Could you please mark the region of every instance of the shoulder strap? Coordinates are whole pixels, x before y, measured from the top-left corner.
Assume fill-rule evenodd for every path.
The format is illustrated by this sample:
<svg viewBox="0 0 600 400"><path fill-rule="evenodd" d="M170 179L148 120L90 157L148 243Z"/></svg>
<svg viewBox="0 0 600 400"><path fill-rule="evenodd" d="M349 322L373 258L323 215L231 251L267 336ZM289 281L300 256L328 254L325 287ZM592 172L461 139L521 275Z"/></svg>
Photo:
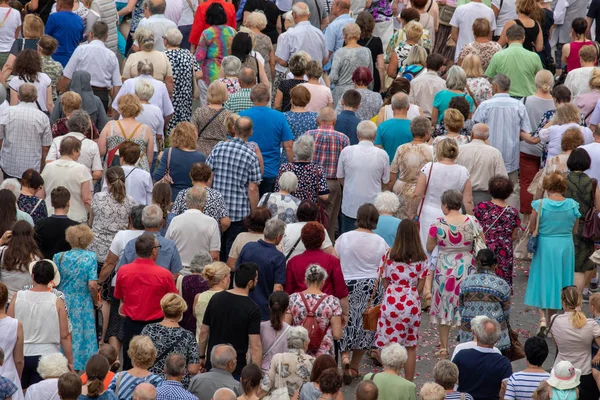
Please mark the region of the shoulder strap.
<svg viewBox="0 0 600 400"><path fill-rule="evenodd" d="M121 124L120 120L117 120L116 122L120 130L123 137L128 141L132 139L135 135L137 131L142 125L140 122L134 129L129 136L126 134L124 129Z"/></svg>
<svg viewBox="0 0 600 400"><path fill-rule="evenodd" d="M537 212L536 221L536 226L533 236L537 236L539 231L539 222L542 209L543 197L540 201Z"/></svg>
<svg viewBox="0 0 600 400"><path fill-rule="evenodd" d="M420 216L427 192L433 167L434 166L434 162L432 160L431 164L426 183L425 189L423 195L418 213L417 220L420 220Z"/></svg>
<svg viewBox="0 0 600 400"><path fill-rule="evenodd" d="M191 9L194 16L195 18L196 11L193 7L193 5L191 1L190 0L186 0L187 3L190 9Z"/></svg>
<svg viewBox="0 0 600 400"><path fill-rule="evenodd" d="M460 392L462 393L460 393L460 398L461 400L465 400L466 398L466 397L465 393ZM501 0L501 4L502 6L502 2Z"/></svg>
<svg viewBox="0 0 600 400"><path fill-rule="evenodd" d="M326 294L322 294L324 295L320 298L312 309L309 306L306 298L303 292L299 292L299 293L304 304L307 310L307 317L311 316L315 318L315 313L319 306L324 300L328 295Z"/></svg>
<svg viewBox="0 0 600 400"><path fill-rule="evenodd" d="M317 9L317 13L319 22L320 22L322 18L321 15L321 9L319 4L320 0L315 0L315 5Z"/></svg>
<svg viewBox="0 0 600 400"><path fill-rule="evenodd" d="M7 14L5 15L3 19L0 23L0 29L3 26L6 21L12 10L13 9L9 7Z"/></svg>
<svg viewBox="0 0 600 400"><path fill-rule="evenodd" d="M429 4L429 6L426 11L428 14L431 9L434 1L434 0L431 0Z"/></svg>
<svg viewBox="0 0 600 400"><path fill-rule="evenodd" d="M176 287L180 296L182 296L182 284L183 276L181 275L179 275L176 281Z"/></svg>
<svg viewBox="0 0 600 400"><path fill-rule="evenodd" d="M125 375L126 371L122 371L119 375L119 376L116 383L115 391L114 392L117 397L119 392L121 381L124 373Z"/></svg>
<svg viewBox="0 0 600 400"><path fill-rule="evenodd" d="M199 138L201 135L208 126L222 113L225 108L223 106L214 116L209 119L209 120L199 132L198 135Z"/></svg>
<svg viewBox="0 0 600 400"><path fill-rule="evenodd" d="M386 262L389 256L390 252L390 250L389 249L386 253L384 261L383 259L383 264L381 268L376 281L371 295L367 305L366 309L369 309L376 293L384 270L385 268Z"/></svg>
<svg viewBox="0 0 600 400"><path fill-rule="evenodd" d="M31 215L35 212L43 199L39 199L35 206L34 207L28 214Z"/></svg>
<svg viewBox="0 0 600 400"><path fill-rule="evenodd" d="M169 149L167 161L166 173L170 173L170 163L171 159L172 147L170 148Z"/></svg>
<svg viewBox="0 0 600 400"><path fill-rule="evenodd" d="M530 96L525 96L523 99L523 104L526 105L527 98Z"/></svg>
<svg viewBox="0 0 600 400"><path fill-rule="evenodd" d="M258 60L256 56L252 56L255 60L257 71L257 83L261 83L260 74L260 68ZM320 0L315 0L318 1Z"/></svg>
<svg viewBox="0 0 600 400"><path fill-rule="evenodd" d="M470 97L472 98L476 108L479 106L479 105L475 97L469 87L468 83L466 83L465 87Z"/></svg>
<svg viewBox="0 0 600 400"><path fill-rule="evenodd" d="M501 213L488 228L484 233L485 236L491 228L495 225L502 216L504 213L509 207L508 205L505 207L504 207Z"/></svg>
<svg viewBox="0 0 600 400"><path fill-rule="evenodd" d="M290 258L291 255L294 251L299 243L301 239L301 236L300 236L285 257L286 261Z"/></svg>
<svg viewBox="0 0 600 400"><path fill-rule="evenodd" d="M138 168L136 167L134 167L125 177L126 180L128 176L131 175L132 172L136 169Z"/></svg>
<svg viewBox="0 0 600 400"><path fill-rule="evenodd" d="M373 381L375 377L378 373L372 373L372 374L369 380L372 381Z"/></svg>
<svg viewBox="0 0 600 400"><path fill-rule="evenodd" d="M263 358L272 351L272 350L286 335L291 326L288 324L286 327L276 339L273 343L267 350L264 354L263 357Z"/></svg>

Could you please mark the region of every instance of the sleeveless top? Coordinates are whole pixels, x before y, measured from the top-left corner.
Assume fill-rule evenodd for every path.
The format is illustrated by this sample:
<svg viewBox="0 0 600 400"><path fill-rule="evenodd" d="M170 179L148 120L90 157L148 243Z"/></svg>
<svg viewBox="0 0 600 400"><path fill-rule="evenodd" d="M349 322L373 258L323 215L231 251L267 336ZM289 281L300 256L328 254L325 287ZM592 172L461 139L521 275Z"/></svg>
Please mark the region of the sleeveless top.
<svg viewBox="0 0 600 400"><path fill-rule="evenodd" d="M535 43L538 35L540 31L540 26L536 21L533 27L525 27L519 19L515 19L514 22L518 25L524 28L525 32L525 37L523 45L524 48L530 51L536 52L535 47Z"/></svg>
<svg viewBox="0 0 600 400"><path fill-rule="evenodd" d="M21 387L21 382L13 358L13 353L17 340L18 324L19 322L16 318L6 317L0 320L0 332L3 332L0 336L0 348L4 349L5 357L4 365L0 366L0 376L8 379L12 382L19 388ZM23 395L21 391L17 391L12 397L13 400L23 400Z"/></svg>
<svg viewBox="0 0 600 400"><path fill-rule="evenodd" d="M60 335L59 322L59 316L56 307L57 296L52 291L44 292L36 292L29 290L22 290L17 293L17 297L15 305L15 318L22 323L24 332L24 355L29 356L42 355L59 352Z"/></svg>
<svg viewBox="0 0 600 400"><path fill-rule="evenodd" d="M122 143L128 140L137 144L140 146L140 157L138 161L135 166L148 172L150 171L148 160L146 154L147 147L147 143L144 139L145 135L145 125L142 125L141 129L141 133L140 137L136 138L127 139L123 136L126 132L117 133L118 126L117 121L113 121L111 125L111 129L109 135L106 140L107 151L110 151ZM128 132L127 134L133 136L137 132Z"/></svg>
<svg viewBox="0 0 600 400"><path fill-rule="evenodd" d="M594 45L594 42L587 40L583 42L578 42L574 41L570 43L570 50L569 55L566 62L567 66L567 71L569 72L576 69L581 67L580 59L579 54L580 51L583 46L590 46Z"/></svg>

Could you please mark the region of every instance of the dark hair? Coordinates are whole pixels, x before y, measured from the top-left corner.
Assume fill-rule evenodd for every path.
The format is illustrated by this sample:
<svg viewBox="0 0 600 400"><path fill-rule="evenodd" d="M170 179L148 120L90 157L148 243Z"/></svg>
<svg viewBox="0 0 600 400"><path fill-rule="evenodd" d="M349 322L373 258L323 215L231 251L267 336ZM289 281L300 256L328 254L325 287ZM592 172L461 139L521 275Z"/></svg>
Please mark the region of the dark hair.
<svg viewBox="0 0 600 400"><path fill-rule="evenodd" d="M310 375L310 382L318 382L320 376L321 376L322 372L330 368L337 368L337 363L331 355L327 354L322 354L315 359Z"/></svg>
<svg viewBox="0 0 600 400"><path fill-rule="evenodd" d="M375 26L375 22L374 18L370 12L365 10L361 12L356 16L355 23L360 27L361 33L361 39L369 39L373 34Z"/></svg>
<svg viewBox="0 0 600 400"><path fill-rule="evenodd" d="M144 233L136 239L135 243L135 247L136 255L141 258L149 258L152 254L157 238L151 233Z"/></svg>
<svg viewBox="0 0 600 400"><path fill-rule="evenodd" d="M310 221L304 225L301 230L301 238L302 242L307 250L315 250L320 249L325 239L325 231L323 225L316 221Z"/></svg>
<svg viewBox="0 0 600 400"><path fill-rule="evenodd" d="M397 77L393 82L391 86L390 85L389 94L390 98L395 94L401 92L406 94L410 94L410 86L411 88L410 82L407 78L401 77Z"/></svg>
<svg viewBox="0 0 600 400"><path fill-rule="evenodd" d="M77 373L71 372L67 372L60 376L57 385L58 393L61 399L77 399L81 395L82 391L82 383L81 379Z"/></svg>
<svg viewBox="0 0 600 400"><path fill-rule="evenodd" d="M140 147L137 143L130 141L124 141L119 147L119 154L121 159L128 165L135 165L138 161L140 157Z"/></svg>
<svg viewBox="0 0 600 400"><path fill-rule="evenodd" d="M206 24L210 26L214 26L223 25L227 23L227 17L224 9L222 5L215 2L210 5L206 11L205 18Z"/></svg>
<svg viewBox="0 0 600 400"><path fill-rule="evenodd" d="M398 226L395 239L392 247L390 251L390 258L396 262L409 263L425 261L427 258L420 239L419 230L415 222L409 219L403 219Z"/></svg>
<svg viewBox="0 0 600 400"><path fill-rule="evenodd" d="M206 163L193 163L190 169L190 177L192 181L197 182L208 182L212 176L212 172L211 168Z"/></svg>
<svg viewBox="0 0 600 400"><path fill-rule="evenodd" d="M420 14L418 10L417 9L413 7L408 7L410 8L405 8L401 11L400 18L402 19L407 23L411 21L415 21L419 22L420 18Z"/></svg>
<svg viewBox="0 0 600 400"><path fill-rule="evenodd" d="M299 222L303 222L316 221L317 219L319 210L316 204L310 200L303 200L299 205L296 212L296 215Z"/></svg>
<svg viewBox="0 0 600 400"><path fill-rule="evenodd" d="M553 88L552 92L552 96L556 102L557 104L569 103L571 100L572 93L571 92L565 85L558 85Z"/></svg>
<svg viewBox="0 0 600 400"><path fill-rule="evenodd" d="M65 209L71 197L69 190L62 186L58 186L52 190L51 195L51 206L56 209L56 208Z"/></svg>
<svg viewBox="0 0 600 400"><path fill-rule="evenodd" d="M18 55L13 65L13 75L17 76L22 80L28 83L35 83L38 79L38 73L42 72L42 67L41 58L37 51L30 49L23 49Z"/></svg>
<svg viewBox="0 0 600 400"><path fill-rule="evenodd" d="M109 29L107 23L102 21L97 21L92 27L92 31L95 38L102 40L106 39L108 36L108 31Z"/></svg>
<svg viewBox="0 0 600 400"><path fill-rule="evenodd" d="M274 291L269 297L268 301L270 313L270 319L271 327L276 331L280 331L282 328L282 324L281 319L285 314L288 308L289 304L289 297L287 293L283 291Z"/></svg>
<svg viewBox="0 0 600 400"><path fill-rule="evenodd" d="M235 287L242 288L247 288L248 284L256 278L258 273L258 265L254 263L248 262L246 263L241 263L236 269L234 275L234 279Z"/></svg>
<svg viewBox="0 0 600 400"><path fill-rule="evenodd" d="M110 166L106 171L105 176L105 180L108 186L108 192L118 203L123 204L126 197L125 174L123 168L120 166Z"/></svg>
<svg viewBox="0 0 600 400"><path fill-rule="evenodd" d="M567 166L570 171L584 171L590 168L591 164L591 159L588 153L585 149L581 148L575 148L571 153L568 158L567 162Z"/></svg>
<svg viewBox="0 0 600 400"><path fill-rule="evenodd" d="M358 108L361 102L362 98L361 93L354 89L348 89L350 90L346 90L342 96L344 106L346 107L353 108Z"/></svg>
<svg viewBox="0 0 600 400"><path fill-rule="evenodd" d="M252 38L249 33L243 32L238 32L234 37L231 44L231 55L236 56L243 63L245 62L253 48Z"/></svg>
<svg viewBox="0 0 600 400"><path fill-rule="evenodd" d="M444 57L437 53L433 53L433 54L428 55L426 61L426 66L428 70L437 71L439 71L444 64Z"/></svg>
<svg viewBox="0 0 600 400"><path fill-rule="evenodd" d="M11 227L12 236L10 241L4 252L2 267L8 271L15 271L28 272L28 267L30 262L37 258L41 259L43 256L39 249L35 239L34 230L30 223L24 220L19 220Z"/></svg>
<svg viewBox="0 0 600 400"><path fill-rule="evenodd" d="M252 363L244 367L241 373L240 381L244 394L248 395L254 392L259 386L262 380L262 370L257 365Z"/></svg>
<svg viewBox="0 0 600 400"><path fill-rule="evenodd" d="M48 285L54 278L54 268L52 264L47 260L40 260L35 263L32 269L33 281L38 284L44 285Z"/></svg>
<svg viewBox="0 0 600 400"><path fill-rule="evenodd" d="M110 369L110 365L107 359L103 355L95 354L86 362L85 371L87 375L87 381L88 397L93 398L97 398L104 392L104 386L103 382Z"/></svg>
<svg viewBox="0 0 600 400"><path fill-rule="evenodd" d="M534 366L541 367L548 355L549 351L548 346L545 339L534 335L526 340L524 344L524 350L526 358L529 364Z"/></svg>
<svg viewBox="0 0 600 400"><path fill-rule="evenodd" d="M13 192L7 189L2 189L0 192L0 236L4 234L8 230L10 230L12 226L17 220L17 209L16 204L17 200Z"/></svg>
<svg viewBox="0 0 600 400"><path fill-rule="evenodd" d="M572 23L571 27L575 34L580 35L584 35L587 30L588 25L586 20L584 19L586 18L575 18Z"/></svg>
<svg viewBox="0 0 600 400"><path fill-rule="evenodd" d="M514 184L506 176L496 175L491 178L488 183L488 190L492 198L503 200L507 200L513 192L514 188Z"/></svg>
<svg viewBox="0 0 600 400"><path fill-rule="evenodd" d="M136 205L131 208L130 215L131 223L133 228L137 230L144 230L145 228L143 224L142 219L143 209L146 207L143 205Z"/></svg>
<svg viewBox="0 0 600 400"><path fill-rule="evenodd" d="M21 182L22 186L34 189L39 189L44 185L44 181L41 175L37 170L33 169L27 169L22 175Z"/></svg>
<svg viewBox="0 0 600 400"><path fill-rule="evenodd" d="M159 182L154 185L152 192L152 202L160 207L163 213L163 224L166 220L169 212L170 212L172 203L172 191L171 187L168 183L164 182Z"/></svg>
<svg viewBox="0 0 600 400"><path fill-rule="evenodd" d="M357 212L356 225L359 228L372 230L376 228L379 218L379 213L376 208L372 203L365 203L359 207Z"/></svg>
<svg viewBox="0 0 600 400"><path fill-rule="evenodd" d="M330 368L323 371L320 376L318 381L320 390L323 394L335 394L341 389L342 385L342 377L340 373L337 368Z"/></svg>
<svg viewBox="0 0 600 400"><path fill-rule="evenodd" d="M118 354L116 349L113 345L106 343L102 343L99 348L98 353L99 354L105 357L111 365L117 360L119 355Z"/></svg>
<svg viewBox="0 0 600 400"><path fill-rule="evenodd" d="M465 121L469 119L470 113L470 105L466 99L467 98L465 98L461 96L456 96L451 99L449 103L448 108L457 109L463 116Z"/></svg>
<svg viewBox="0 0 600 400"><path fill-rule="evenodd" d="M2 309L6 308L5 307L8 302L8 289L6 285L2 282L0 282L0 308Z"/></svg>
<svg viewBox="0 0 600 400"><path fill-rule="evenodd" d="M368 380L366 381L362 381L357 385L356 390L356 400L378 400L378 388L373 381Z"/></svg>
<svg viewBox="0 0 600 400"><path fill-rule="evenodd" d="M257 232L263 232L265 227L266 222L272 217L270 210L266 207L258 207L251 211L249 215L245 218L243 222L246 229L250 231Z"/></svg>
<svg viewBox="0 0 600 400"><path fill-rule="evenodd" d="M498 261L496 256L492 250L486 248L481 250L477 253L476 258L477 264L482 268L487 269L496 265Z"/></svg>

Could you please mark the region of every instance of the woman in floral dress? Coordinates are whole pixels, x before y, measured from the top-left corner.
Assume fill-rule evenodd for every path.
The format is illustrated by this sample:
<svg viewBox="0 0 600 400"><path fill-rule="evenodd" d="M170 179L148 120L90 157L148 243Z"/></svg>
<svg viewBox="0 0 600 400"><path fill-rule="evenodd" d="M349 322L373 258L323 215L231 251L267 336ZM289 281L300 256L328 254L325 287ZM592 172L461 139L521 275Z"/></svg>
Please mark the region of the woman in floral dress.
<svg viewBox="0 0 600 400"><path fill-rule="evenodd" d="M81 224L70 227L66 230L66 240L73 247L71 251L57 253L53 258L61 277L58 289L64 293L67 307L70 312L71 331L74 363L75 370L84 370L86 363L90 357L98 352L98 344L96 336L94 308L98 306L97 295L97 260L95 252L86 250L94 238L92 231L87 225Z"/></svg>
<svg viewBox="0 0 600 400"><path fill-rule="evenodd" d="M411 381L414 377L416 365L416 348L418 341L421 316L421 308L420 297L427 273L426 263L427 257L422 247L418 228L412 220L404 219L399 226L394 245L382 259L380 272L386 290L382 302L375 341L375 346L381 348L391 343L398 343L405 347L408 353L408 360L404 366L405 372L405 378Z"/></svg>
<svg viewBox="0 0 600 400"><path fill-rule="evenodd" d="M438 218L430 227L427 242L427 251L432 252L437 245L438 249L438 257L436 265L433 286L433 296L430 314L430 320L433 325L439 325L440 335L440 349L436 354L443 358L448 357L448 338L450 330L453 326L459 326L461 321L458 309L458 298L462 281L475 271L474 249L476 240L484 240L482 228L474 217L461 214L461 209L463 201L463 194L456 190L446 190L441 197L442 210L445 217Z"/></svg>
<svg viewBox="0 0 600 400"><path fill-rule="evenodd" d="M492 86L488 78L484 75L484 71L482 65L481 60L478 55L470 54L463 61L462 66L467 76L466 92L472 97L475 103L476 107L484 101L488 100L493 97Z"/></svg>
<svg viewBox="0 0 600 400"><path fill-rule="evenodd" d="M474 215L480 223L486 238L486 244L494 253L498 261L495 274L505 280L512 290L513 260L513 242L516 238L520 221L518 210L506 204L506 199L510 196L513 191L513 184L508 178L501 176L495 176L490 181L488 187L492 200L479 203L474 210Z"/></svg>

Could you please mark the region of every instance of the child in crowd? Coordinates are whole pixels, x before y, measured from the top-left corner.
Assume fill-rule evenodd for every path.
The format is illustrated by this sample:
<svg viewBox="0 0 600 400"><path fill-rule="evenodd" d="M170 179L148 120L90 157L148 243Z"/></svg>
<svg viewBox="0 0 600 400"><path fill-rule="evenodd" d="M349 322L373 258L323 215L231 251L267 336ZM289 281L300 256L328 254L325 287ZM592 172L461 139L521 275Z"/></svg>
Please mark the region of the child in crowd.
<svg viewBox="0 0 600 400"><path fill-rule="evenodd" d="M82 381L76 373L72 372L68 372L60 376L58 380L58 394L61 400L77 400L82 392Z"/></svg>
<svg viewBox="0 0 600 400"><path fill-rule="evenodd" d="M15 394L19 389L13 382L6 378L0 376L0 399L4 399L11 398L13 394ZM5 356L3 348L0 347L0 368L4 363L4 358Z"/></svg>
<svg viewBox="0 0 600 400"><path fill-rule="evenodd" d="M107 390L110 383L115 374L118 369L119 365L115 365L118 355L115 347L109 344L105 343L100 346L98 353L103 356L107 359L110 366L110 369L105 378L103 382L104 384L104 389ZM87 384L87 374L85 373L81 376L81 380L83 384Z"/></svg>
<svg viewBox="0 0 600 400"><path fill-rule="evenodd" d="M446 392L442 386L436 383L432 382L428 382L423 385L420 392L420 396L422 400L445 400Z"/></svg>
<svg viewBox="0 0 600 400"><path fill-rule="evenodd" d="M581 370L574 368L572 364L568 361L561 361L555 365L551 372L550 377L547 381L542 383L535 392L543 392L536 398L541 400L543 399L550 398L554 400L575 400L579 398L579 392L578 387L580 383ZM548 392L550 392L548 397L546 397ZM548 388L544 388L544 386L548 386Z"/></svg>

